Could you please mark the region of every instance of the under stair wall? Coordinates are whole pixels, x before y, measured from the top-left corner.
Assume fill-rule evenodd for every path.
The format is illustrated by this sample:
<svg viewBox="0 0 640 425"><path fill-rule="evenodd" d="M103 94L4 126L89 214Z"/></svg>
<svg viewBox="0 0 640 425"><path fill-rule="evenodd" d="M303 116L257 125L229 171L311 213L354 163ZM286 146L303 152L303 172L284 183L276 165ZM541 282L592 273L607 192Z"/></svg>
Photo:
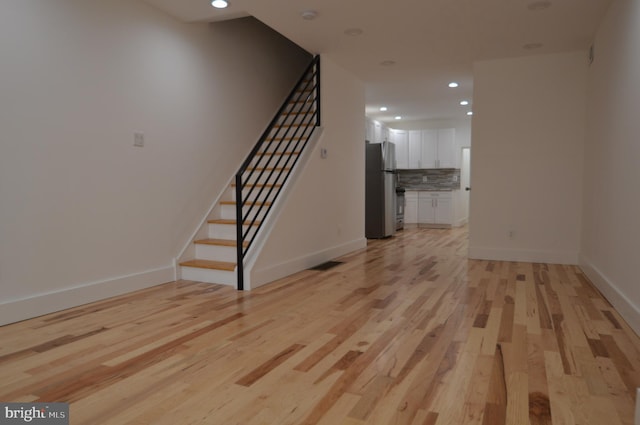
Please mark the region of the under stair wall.
<svg viewBox="0 0 640 425"><path fill-rule="evenodd" d="M183 249L176 262L177 277L188 280L231 285L239 289L244 289L243 269L238 267L240 254L238 240L242 237L243 265L249 263L251 256L255 256L264 237L275 220L290 186L303 168L321 133L320 122L320 93L321 81L318 58L314 58L298 80L257 143L251 150L233 180L218 197L201 223L190 244ZM242 236L237 228L238 198L242 204Z"/></svg>
<svg viewBox="0 0 640 425"><path fill-rule="evenodd" d="M322 135L306 166L292 188L287 202L283 207L259 254L245 266L245 287L255 288L271 281L314 266L344 254L366 247L366 240L364 236L364 154L365 126L364 107L365 103L364 84L351 74L334 63L325 55L321 55L322 95ZM320 154L326 148L326 159Z"/></svg>

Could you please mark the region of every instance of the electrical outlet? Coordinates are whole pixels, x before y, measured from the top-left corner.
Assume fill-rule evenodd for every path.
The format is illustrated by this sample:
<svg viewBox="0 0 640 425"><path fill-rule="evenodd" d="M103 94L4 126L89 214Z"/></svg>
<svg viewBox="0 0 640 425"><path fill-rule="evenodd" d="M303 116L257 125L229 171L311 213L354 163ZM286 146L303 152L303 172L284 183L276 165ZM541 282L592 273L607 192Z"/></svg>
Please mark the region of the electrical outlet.
<svg viewBox="0 0 640 425"><path fill-rule="evenodd" d="M322 159L326 159L328 155L327 149L325 148L321 148L320 151L321 157Z"/></svg>
<svg viewBox="0 0 640 425"><path fill-rule="evenodd" d="M509 230L508 233L508 238L511 240L515 239L516 234L515 230Z"/></svg>
<svg viewBox="0 0 640 425"><path fill-rule="evenodd" d="M137 133L134 133L134 146L137 147L144 147L144 134L142 133Z"/></svg>
<svg viewBox="0 0 640 425"><path fill-rule="evenodd" d="M428 181L428 176L422 176L422 181L423 183L427 183Z"/></svg>

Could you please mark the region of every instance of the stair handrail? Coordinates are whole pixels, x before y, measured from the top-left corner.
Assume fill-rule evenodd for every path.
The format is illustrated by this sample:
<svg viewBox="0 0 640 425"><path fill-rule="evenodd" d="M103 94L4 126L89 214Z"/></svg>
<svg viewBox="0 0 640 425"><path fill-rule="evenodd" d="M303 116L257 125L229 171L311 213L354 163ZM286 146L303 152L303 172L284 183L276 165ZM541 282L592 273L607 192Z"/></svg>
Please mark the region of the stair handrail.
<svg viewBox="0 0 640 425"><path fill-rule="evenodd" d="M244 290L244 258L264 221L257 219L264 210L263 218L267 216L311 137L315 128L321 124L320 83L320 56L315 56L305 70L235 175L237 266L237 290ZM300 111L293 112L303 117L301 122L296 122L295 114L291 125L278 124L292 102L302 104ZM257 191L252 201L248 201L259 183L252 186L244 198L243 190L249 180L255 176L257 182L264 177L267 172L264 185ZM265 144L271 137L273 141L278 140L272 152L279 152L281 155L270 155L264 154L256 160ZM252 231L252 236L249 241L245 241ZM249 218L253 212L253 218Z"/></svg>

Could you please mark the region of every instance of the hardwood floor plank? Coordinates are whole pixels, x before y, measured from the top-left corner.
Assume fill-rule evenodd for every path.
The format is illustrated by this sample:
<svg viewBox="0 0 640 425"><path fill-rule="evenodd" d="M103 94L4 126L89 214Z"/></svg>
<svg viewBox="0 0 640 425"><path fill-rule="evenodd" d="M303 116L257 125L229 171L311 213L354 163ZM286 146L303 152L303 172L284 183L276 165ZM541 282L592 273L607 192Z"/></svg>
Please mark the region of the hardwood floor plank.
<svg viewBox="0 0 640 425"><path fill-rule="evenodd" d="M467 229L412 229L399 231L394 238L369 241L367 248L335 260L343 263L326 271L306 270L250 292L238 292L228 287L188 281L177 281L0 328L0 401L69 401L74 425L92 425L299 424L395 425L612 424L633 425L636 387L640 386L640 339L576 266L467 259Z"/></svg>

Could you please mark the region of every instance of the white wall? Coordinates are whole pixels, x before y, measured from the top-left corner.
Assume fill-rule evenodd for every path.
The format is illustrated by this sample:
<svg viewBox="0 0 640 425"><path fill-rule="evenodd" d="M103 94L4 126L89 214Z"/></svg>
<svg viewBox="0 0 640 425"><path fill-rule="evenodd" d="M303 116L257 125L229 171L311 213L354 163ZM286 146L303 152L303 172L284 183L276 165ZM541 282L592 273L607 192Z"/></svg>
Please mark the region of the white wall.
<svg viewBox="0 0 640 425"><path fill-rule="evenodd" d="M332 62L330 58L321 56L322 119L323 133L314 153L292 191L275 227L270 236L252 271L251 282L252 287L316 265L352 251L367 246L364 234L364 183L365 127L364 108L365 104L364 85L352 75ZM328 154L326 160L320 157L320 148L326 148Z"/></svg>
<svg viewBox="0 0 640 425"><path fill-rule="evenodd" d="M471 171L470 258L577 264L580 241L582 189L582 163L586 108L586 82L587 70L586 51L479 62L474 65L474 110L472 134L473 141ZM512 240L508 237L510 230L514 232Z"/></svg>
<svg viewBox="0 0 640 425"><path fill-rule="evenodd" d="M97 0L88 2L69 0L0 1L0 210L0 324L21 319L174 279L172 261L212 202L258 137L311 57L254 19L215 24L184 24L141 2L128 0ZM133 148L133 132L144 132L146 147Z"/></svg>
<svg viewBox="0 0 640 425"><path fill-rule="evenodd" d="M638 80L640 73L640 3L636 1L622 0L613 2L597 34L595 42L595 60L589 70L588 119L585 150L584 194L581 253L580 264L582 268L636 331L640 334L640 293L637 266L640 250L640 120L638 114L640 107L640 94Z"/></svg>

